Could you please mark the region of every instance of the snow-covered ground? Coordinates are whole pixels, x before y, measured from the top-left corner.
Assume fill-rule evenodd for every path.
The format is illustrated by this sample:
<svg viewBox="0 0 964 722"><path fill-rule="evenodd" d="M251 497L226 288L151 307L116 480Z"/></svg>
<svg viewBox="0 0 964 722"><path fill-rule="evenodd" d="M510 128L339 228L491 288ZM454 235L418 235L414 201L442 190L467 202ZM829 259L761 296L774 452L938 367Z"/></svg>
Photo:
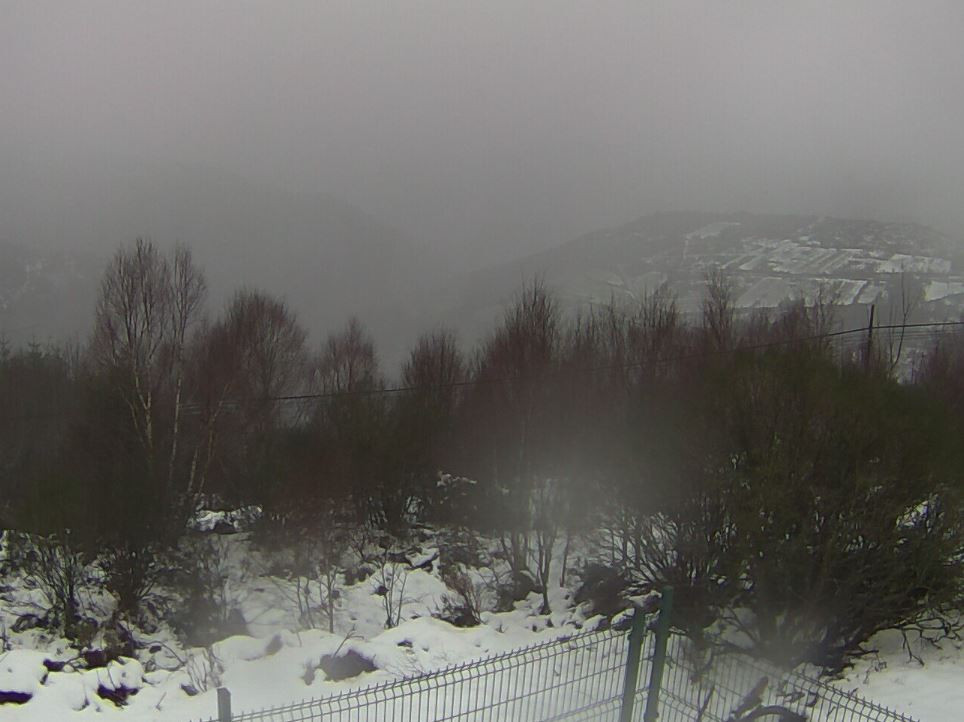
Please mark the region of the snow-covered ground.
<svg viewBox="0 0 964 722"><path fill-rule="evenodd" d="M946 639L937 645L910 637L909 648L905 647L902 635L897 632L884 632L873 638L868 646L878 652L858 660L852 668L836 686L911 716L923 722L960 722L964 717L964 642Z"/></svg>
<svg viewBox="0 0 964 722"><path fill-rule="evenodd" d="M78 654L67 642L38 629L15 633L10 630L19 615L34 609L37 594L14 585L0 609L0 621L9 651L0 653L0 692L30 695L27 704L0 704L0 720L184 720L214 717L217 708L215 687L220 683L232 690L234 711L280 705L419 674L568 635L595 622L572 603L573 591L556 584L551 590L552 615L540 615L541 597L533 592L508 612L483 614L482 626L461 629L434 618L449 593L436 568L407 570L400 625L386 631L384 601L372 577L343 588L336 614L334 635L319 629L301 629L288 582L260 573L258 557L247 546L243 535L221 537L231 557L230 597L242 611L250 636L233 636L206 648L182 648L172 631L162 626L152 634L136 632L143 646L136 660L125 659L94 670L68 664L62 671L49 671L44 662L69 660ZM921 642L911 648L924 665L907 654L899 634L884 634L872 641L879 654L863 658L835 685L928 722L958 722L964 709L964 652L959 644L946 642L939 648ZM331 682L318 667L323 656L352 650L374 663L375 670L341 682ZM135 690L121 707L110 699L111 690ZM427 559L440 550L427 548ZM89 605L103 604L103 600L89 599Z"/></svg>
<svg viewBox="0 0 964 722"><path fill-rule="evenodd" d="M301 629L290 583L259 572L259 558L247 546L242 535L218 537L228 547L231 600L241 608L250 636L233 636L209 648L182 648L171 630L163 626L152 634L136 631L136 638L143 646L137 660L127 660L88 670L70 663L61 671L48 671L44 660L61 661L76 659L77 651L66 641L37 628L16 633L11 630L19 615L39 610L39 592L25 589L15 580L10 586L15 590L0 607L0 629L5 630L7 651L0 653L0 692L30 695L27 704L0 704L0 720L116 719L139 720L208 718L215 714L217 681L231 689L235 711L279 705L418 674L572 634L586 619L570 604L571 591L556 585L550 596L555 613L538 615L542 600L535 592L506 613L483 613L483 625L462 629L434 618L450 591L441 581L437 566L430 571L419 569L406 570L400 625L385 630L384 598L377 593L377 575L342 588L336 611L335 634L319 629ZM342 682L330 682L318 668L322 656L353 650L373 662L376 669ZM103 694L121 687L137 691L120 707ZM97 597L87 599L87 611L103 614L107 602ZM426 549L429 559L438 550ZM198 694L184 692L192 686Z"/></svg>

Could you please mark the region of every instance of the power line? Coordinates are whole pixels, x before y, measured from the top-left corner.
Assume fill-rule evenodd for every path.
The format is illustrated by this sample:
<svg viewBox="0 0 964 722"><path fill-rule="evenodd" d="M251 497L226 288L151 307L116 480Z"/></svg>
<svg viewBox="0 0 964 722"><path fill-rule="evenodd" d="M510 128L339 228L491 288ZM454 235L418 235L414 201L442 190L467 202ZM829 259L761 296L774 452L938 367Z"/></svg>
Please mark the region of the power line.
<svg viewBox="0 0 964 722"><path fill-rule="evenodd" d="M825 340L845 339L851 336L868 333L868 327L858 327L848 329L758 343L666 357L577 368L554 369L544 374L549 376L573 373L591 375L597 373L656 367L716 356L744 353ZM236 407L246 403L288 403L330 400L339 398L383 396L429 390L459 389L477 386L518 382L527 380L525 376L512 376L464 380L434 384L426 384L299 394L258 397L237 397L222 402L223 408ZM964 326L964 321L949 321L876 325L874 331L903 331L912 334L911 338L922 338L932 334L922 334L927 330ZM62 417L62 413L26 414L15 417L0 417L2 421L11 422ZM180 405L182 413L193 414L201 411L202 405L198 402L190 402Z"/></svg>
<svg viewBox="0 0 964 722"><path fill-rule="evenodd" d="M614 371L666 365L715 356L749 352L784 346L838 338L867 333L867 326L831 332L709 351L703 351L678 356L577 368L557 369L547 372L547 375L574 373L592 374L607 371ZM226 405L238 405L245 402L260 402L264 403L324 400L346 397L364 397L407 393L424 390L439 390L524 381L525 377L514 376L467 380L424 385L415 385L341 391L258 397L244 397L227 401ZM874 331L929 329L964 326L964 321L949 322L932 322L876 325ZM182 405L182 410L200 406L194 403Z"/></svg>

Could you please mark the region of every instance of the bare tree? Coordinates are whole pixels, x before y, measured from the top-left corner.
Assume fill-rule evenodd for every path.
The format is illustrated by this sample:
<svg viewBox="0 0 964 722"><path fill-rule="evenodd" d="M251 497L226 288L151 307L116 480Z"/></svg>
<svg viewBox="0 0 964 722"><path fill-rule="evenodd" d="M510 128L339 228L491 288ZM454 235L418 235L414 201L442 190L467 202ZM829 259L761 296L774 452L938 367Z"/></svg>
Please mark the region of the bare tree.
<svg viewBox="0 0 964 722"><path fill-rule="evenodd" d="M284 582L277 580L276 585L281 593L297 605L301 624L314 629L317 625L319 611L327 620L327 627L330 633L335 632L335 615L340 595L339 583L346 566L349 541L349 531L345 524L344 515L333 502L320 505L312 504L300 514L289 516L285 524L273 528L271 534L259 536L270 552L271 567L267 571L272 579L282 578Z"/></svg>
<svg viewBox="0 0 964 722"><path fill-rule="evenodd" d="M456 397L455 385L464 380L465 370L465 363L453 333L447 330L438 330L431 333L420 336L405 363L402 373L402 385L411 388L421 397L430 399L447 410L453 405Z"/></svg>
<svg viewBox="0 0 964 722"><path fill-rule="evenodd" d="M535 539L530 551L536 580L543 600L540 614L551 614L549 591L556 543L562 522L563 493L559 484L551 479L541 479L533 487L530 499L530 521Z"/></svg>
<svg viewBox="0 0 964 722"><path fill-rule="evenodd" d="M726 276L722 269L716 268L706 273L706 294L702 303L702 317L705 340L710 349L717 351L726 350L732 346L734 331L735 305L734 293L732 282Z"/></svg>
<svg viewBox="0 0 964 722"><path fill-rule="evenodd" d="M481 349L474 378L478 383L471 401L476 419L488 447L477 476L489 480L499 500L493 521L503 532L502 542L509 564L515 572L522 572L528 569L530 533L529 504L532 488L551 455L552 376L556 370L562 336L559 310L554 299L540 279L525 287L505 314L502 324Z"/></svg>
<svg viewBox="0 0 964 722"><path fill-rule="evenodd" d="M301 420L301 408L279 402L279 398L295 394L305 389L307 370L305 346L306 332L286 303L265 293L246 289L235 294L220 320L215 323L208 335L208 361L211 367L207 378L209 413L221 418L220 437L226 446L220 455L224 468L248 485L243 493L253 493L264 503L271 477L278 477L277 430ZM225 405L231 409L230 419L224 417Z"/></svg>
<svg viewBox="0 0 964 722"><path fill-rule="evenodd" d="M181 428L182 401L187 373L186 368L187 349L190 329L196 322L206 294L206 281L193 262L192 255L187 247L178 245L174 250L171 265L171 327L172 337L170 351L173 377L173 412L170 454L169 458L167 483L169 487L173 486ZM192 462L189 488L194 484L193 475L197 466Z"/></svg>
<svg viewBox="0 0 964 722"><path fill-rule="evenodd" d="M325 394L366 392L375 389L380 383L377 360L374 343L357 318L352 317L341 332L329 335L325 342L316 370L316 379L319 390Z"/></svg>
<svg viewBox="0 0 964 722"><path fill-rule="evenodd" d="M385 443L389 441L385 426L387 403L377 392L385 386L379 371L374 342L357 319L351 318L342 331L328 335L314 369L314 385L324 396L315 409L314 424L324 456L328 493L339 495L353 502L359 523L387 524L383 514L391 490L384 483L391 470L386 468Z"/></svg>
<svg viewBox="0 0 964 722"><path fill-rule="evenodd" d="M888 365L888 372L892 375L897 372L899 366L905 350L905 342L908 332L907 325L911 320L923 297L923 289L919 281L910 276L905 272L899 273L898 290L895 298L891 298L889 305L888 321L887 325L891 327L886 335L885 349Z"/></svg>
<svg viewBox="0 0 964 722"><path fill-rule="evenodd" d="M172 541L183 531L184 516L192 511L184 492L191 487L191 443L184 443L183 396L187 375L187 345L192 327L198 321L205 293L205 281L187 249L179 246L166 256L151 242L139 238L133 246L119 249L103 274L90 353L97 371L98 399L89 410L105 428L117 434L115 451L110 458L96 460L102 467L93 479L103 497L111 502L98 511L107 551L101 560L108 584L124 613L136 612L162 569L157 557L171 548ZM112 399L118 399L126 412L127 424L119 424Z"/></svg>
<svg viewBox="0 0 964 722"><path fill-rule="evenodd" d="M395 486L405 495L417 497L421 512L441 522L441 507L431 508L434 501L439 501L436 491L441 466L451 461L456 414L461 392L459 385L465 378L465 363L452 332L440 330L420 336L403 367L402 384L408 390L394 400L391 433L396 442L392 451L396 479Z"/></svg>
<svg viewBox="0 0 964 722"><path fill-rule="evenodd" d="M178 246L169 259L151 242L139 238L132 247L119 249L104 274L97 307L92 352L100 367L116 380L115 387L127 406L132 426L143 448L149 473L163 479L169 493L173 491L182 427L182 396L186 374L185 361L189 331L199 318L206 290L205 278L194 264L189 250ZM162 447L166 442L169 447L166 462L162 458Z"/></svg>

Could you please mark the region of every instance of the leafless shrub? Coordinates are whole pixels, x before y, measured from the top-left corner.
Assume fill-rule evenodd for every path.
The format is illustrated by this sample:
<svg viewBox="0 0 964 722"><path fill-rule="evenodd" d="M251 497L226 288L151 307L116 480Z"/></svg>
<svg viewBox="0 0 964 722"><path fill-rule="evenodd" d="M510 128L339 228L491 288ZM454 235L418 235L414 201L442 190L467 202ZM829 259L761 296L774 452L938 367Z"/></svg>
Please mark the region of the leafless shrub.
<svg viewBox="0 0 964 722"><path fill-rule="evenodd" d="M392 559L386 552L372 579L373 590L382 600L382 604L386 619L385 624L386 628L395 628L402 620L405 606L412 601L405 593L409 571L408 564Z"/></svg>
<svg viewBox="0 0 964 722"><path fill-rule="evenodd" d="M486 577L481 574L473 576L465 570L457 567L451 567L442 575L442 580L453 594L447 595L443 602L442 616L450 621L459 620L462 626L472 626L480 624L483 612L489 611L494 605L498 594L497 585L492 577Z"/></svg>
<svg viewBox="0 0 964 722"><path fill-rule="evenodd" d="M191 642L209 644L218 639L233 634L246 633L246 624L231 593L235 583L244 579L232 580L231 571L237 567L230 560L231 544L225 537L215 536L190 536L183 540L179 552L179 572L175 584L183 599L172 612L172 625Z"/></svg>
<svg viewBox="0 0 964 722"><path fill-rule="evenodd" d="M47 604L48 609L59 623L66 637L72 638L80 615L80 595L83 589L92 582L90 565L91 555L76 543L69 529L61 533L44 536L21 534L12 534L7 550L15 567L23 572L28 583L40 590Z"/></svg>
<svg viewBox="0 0 964 722"><path fill-rule="evenodd" d="M195 695L222 686L222 675L224 671L223 664L214 651L212 646L207 646L203 650L189 655L184 665L184 670L188 677L190 687Z"/></svg>
<svg viewBox="0 0 964 722"><path fill-rule="evenodd" d="M332 506L327 505L323 510L287 518L280 527L261 535L260 544L267 549L271 563L270 569L265 570L276 586L298 609L300 624L310 628L318 627L322 617L326 620L328 631L334 634L336 611L340 594L341 579L346 567L350 536L344 521Z"/></svg>

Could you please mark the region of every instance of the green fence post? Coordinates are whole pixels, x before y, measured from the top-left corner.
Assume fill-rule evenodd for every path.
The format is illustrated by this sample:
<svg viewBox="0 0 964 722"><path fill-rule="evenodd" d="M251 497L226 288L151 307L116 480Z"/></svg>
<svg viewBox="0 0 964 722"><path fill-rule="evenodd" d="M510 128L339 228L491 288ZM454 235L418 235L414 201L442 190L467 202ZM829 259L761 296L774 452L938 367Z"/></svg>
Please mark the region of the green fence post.
<svg viewBox="0 0 964 722"><path fill-rule="evenodd" d="M644 722L655 722L658 716L659 697L666 657L666 651L670 628L670 619L673 603L673 586L667 586L662 591L659 615L656 630L655 645L644 716Z"/></svg>
<svg viewBox="0 0 964 722"><path fill-rule="evenodd" d="M637 605L634 611L629 639L629 651L625 673L623 694L620 717L620 722L631 722L633 714L638 679L643 636L645 629L645 612Z"/></svg>

